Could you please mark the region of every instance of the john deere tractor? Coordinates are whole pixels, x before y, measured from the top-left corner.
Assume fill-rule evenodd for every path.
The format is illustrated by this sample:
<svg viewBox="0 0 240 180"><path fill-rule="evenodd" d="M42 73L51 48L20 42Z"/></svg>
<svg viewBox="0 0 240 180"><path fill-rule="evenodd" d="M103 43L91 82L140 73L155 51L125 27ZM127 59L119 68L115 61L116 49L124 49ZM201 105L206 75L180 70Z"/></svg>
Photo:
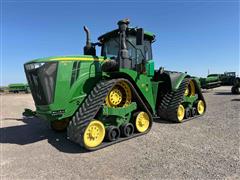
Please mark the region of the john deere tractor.
<svg viewBox="0 0 240 180"><path fill-rule="evenodd" d="M83 56L71 56L51 57L38 59L28 62L24 66L26 75L36 107L36 111L25 110L24 115L31 115L49 121L53 130L60 131L67 129L67 134L70 140L89 150L94 150L135 137L148 133L152 126L153 119L159 118L174 122L180 123L195 117L203 115L206 109L206 104L196 79L185 73L167 71L162 68L155 70L152 52L152 44L155 40L155 35L149 32L145 32L142 28L133 28L129 27L129 20L125 19L118 22L118 28L99 37L97 43L91 43L90 38L90 34L88 28L84 27L87 38ZM96 56L96 46L101 46L101 56Z"/></svg>

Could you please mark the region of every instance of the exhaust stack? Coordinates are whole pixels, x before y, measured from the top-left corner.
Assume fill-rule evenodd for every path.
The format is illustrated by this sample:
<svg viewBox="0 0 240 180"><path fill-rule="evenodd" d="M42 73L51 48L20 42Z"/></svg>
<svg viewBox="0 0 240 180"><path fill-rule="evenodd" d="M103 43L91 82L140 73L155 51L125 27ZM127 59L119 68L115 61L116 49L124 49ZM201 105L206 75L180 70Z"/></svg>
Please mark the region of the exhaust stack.
<svg viewBox="0 0 240 180"><path fill-rule="evenodd" d="M89 55L96 56L96 50L94 46L92 44L90 40L90 33L89 29L85 26L84 25L84 30L86 34L86 46L84 48L84 55Z"/></svg>
<svg viewBox="0 0 240 180"><path fill-rule="evenodd" d="M130 23L129 19L125 19L118 22L120 36L119 38L120 46L119 50L118 57L119 64L121 68L129 68L130 70L132 63L131 65L131 60L129 59L129 55L126 43L126 32L128 28L129 23Z"/></svg>

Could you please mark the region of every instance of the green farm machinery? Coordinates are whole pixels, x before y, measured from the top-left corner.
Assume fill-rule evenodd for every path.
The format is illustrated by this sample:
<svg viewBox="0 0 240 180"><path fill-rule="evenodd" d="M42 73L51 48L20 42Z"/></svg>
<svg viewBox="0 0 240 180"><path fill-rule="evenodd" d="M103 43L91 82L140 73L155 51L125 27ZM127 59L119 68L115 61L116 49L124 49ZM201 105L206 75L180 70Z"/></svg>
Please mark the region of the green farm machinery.
<svg viewBox="0 0 240 180"><path fill-rule="evenodd" d="M15 84L9 84L8 87L8 91L11 93L17 93L22 92L29 93L30 92L30 88L29 88L28 84L21 83L17 83Z"/></svg>
<svg viewBox="0 0 240 180"><path fill-rule="evenodd" d="M233 85L235 81L236 77L236 72L224 72L224 74L220 74L219 76L221 81L222 81L222 85Z"/></svg>
<svg viewBox="0 0 240 180"><path fill-rule="evenodd" d="M221 86L222 82L220 79L220 75L218 74L210 74L205 78L199 78L199 79L201 86L202 89L211 89L216 88Z"/></svg>
<svg viewBox="0 0 240 180"><path fill-rule="evenodd" d="M34 116L49 121L53 130L60 131L67 130L67 134L69 139L74 142L89 150L94 150L135 137L148 133L152 126L153 120L157 121L159 118L170 121L180 123L200 116L204 114L206 110L206 104L199 85L196 79L185 73L167 71L162 68L155 70L152 52L152 44L155 40L155 35L140 28L133 28L129 27L129 20L125 19L118 22L118 28L99 37L97 43L90 42L90 34L88 28L84 27L87 36L86 45L84 48L84 55L80 56L71 56L51 57L38 59L25 63L24 66L26 75L36 107L36 111L27 110L22 114L28 116ZM101 56L96 56L96 46L101 46Z"/></svg>

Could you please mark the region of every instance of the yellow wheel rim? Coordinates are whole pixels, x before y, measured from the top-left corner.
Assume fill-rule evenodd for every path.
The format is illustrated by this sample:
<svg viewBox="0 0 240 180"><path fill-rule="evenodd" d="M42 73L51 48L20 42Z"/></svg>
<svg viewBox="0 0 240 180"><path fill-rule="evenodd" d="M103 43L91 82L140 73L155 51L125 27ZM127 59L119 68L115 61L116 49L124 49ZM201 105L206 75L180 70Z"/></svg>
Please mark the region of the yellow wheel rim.
<svg viewBox="0 0 240 180"><path fill-rule="evenodd" d="M202 115L204 113L205 109L205 105L203 101L201 100L199 100L197 106L197 108L198 114Z"/></svg>
<svg viewBox="0 0 240 180"><path fill-rule="evenodd" d="M144 112L140 112L137 116L136 118L136 122L135 123L137 131L142 133L143 132L144 132L149 128L150 122L148 114Z"/></svg>
<svg viewBox="0 0 240 180"><path fill-rule="evenodd" d="M117 88L114 88L109 94L109 101L111 105L116 106L120 104L122 100L122 95L121 91Z"/></svg>
<svg viewBox="0 0 240 180"><path fill-rule="evenodd" d="M188 85L185 91L184 95L187 96L195 96L195 91L196 93L195 89L195 85L193 81L194 80L191 80Z"/></svg>
<svg viewBox="0 0 240 180"><path fill-rule="evenodd" d="M188 96L189 94L189 88L187 87L184 93L185 96Z"/></svg>
<svg viewBox="0 0 240 180"><path fill-rule="evenodd" d="M184 118L185 114L185 109L183 105L179 105L177 112L177 117L180 123Z"/></svg>
<svg viewBox="0 0 240 180"><path fill-rule="evenodd" d="M84 145L88 147L92 148L96 147L101 144L105 136L105 128L102 122L101 122L97 120L93 120L88 126L85 131L84 134Z"/></svg>
<svg viewBox="0 0 240 180"><path fill-rule="evenodd" d="M124 107L128 106L131 102L132 98L132 95L131 90L129 86L126 82L122 81L121 81L117 83L108 94L105 101L107 106L110 107Z"/></svg>

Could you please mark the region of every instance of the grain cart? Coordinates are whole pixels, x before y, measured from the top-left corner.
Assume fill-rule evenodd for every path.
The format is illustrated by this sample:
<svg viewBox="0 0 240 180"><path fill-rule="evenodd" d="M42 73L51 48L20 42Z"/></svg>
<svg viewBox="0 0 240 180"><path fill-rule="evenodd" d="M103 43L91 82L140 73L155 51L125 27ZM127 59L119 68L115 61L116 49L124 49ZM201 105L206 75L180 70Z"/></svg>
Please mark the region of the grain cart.
<svg viewBox="0 0 240 180"><path fill-rule="evenodd" d="M91 43L90 38L90 34L88 28L84 27L87 38L83 56L71 56L51 57L38 59L28 62L24 65L26 76L30 86L36 107L36 111L26 110L23 115L33 115L45 120L50 121L52 129L59 131L67 129L67 134L70 140L89 150L94 150L135 137L145 134L149 132L154 118L160 117L167 120L180 123L195 117L203 115L206 109L206 104L200 89L195 79L185 73L166 71L162 68L155 70L152 52L152 44L155 40L154 34L145 31L141 28L129 28L129 20L122 20L118 22L118 28L99 37L97 43ZM101 46L101 56L96 56L96 46Z"/></svg>
<svg viewBox="0 0 240 180"><path fill-rule="evenodd" d="M211 89L216 88L221 86L222 82L220 80L220 75L218 74L210 74L206 77L208 78L200 78L199 81L200 79L201 88L204 89Z"/></svg>
<svg viewBox="0 0 240 180"><path fill-rule="evenodd" d="M8 91L11 93L17 93L22 92L29 93L30 91L28 84L18 83L14 84L9 84L8 87Z"/></svg>
<svg viewBox="0 0 240 180"><path fill-rule="evenodd" d="M240 94L239 87L240 89L240 77L236 77L234 81L233 85L231 89L232 94Z"/></svg>

